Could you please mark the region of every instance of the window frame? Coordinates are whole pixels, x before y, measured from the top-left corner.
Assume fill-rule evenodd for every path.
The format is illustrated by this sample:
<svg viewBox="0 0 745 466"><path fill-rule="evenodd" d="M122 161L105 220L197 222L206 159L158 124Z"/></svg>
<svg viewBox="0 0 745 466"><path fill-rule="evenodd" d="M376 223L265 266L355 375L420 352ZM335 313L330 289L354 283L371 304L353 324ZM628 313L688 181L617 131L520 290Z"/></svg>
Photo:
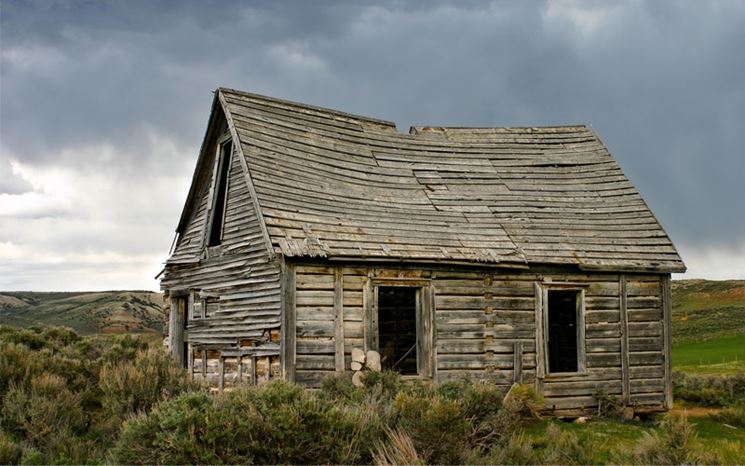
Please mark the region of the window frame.
<svg viewBox="0 0 745 466"><path fill-rule="evenodd" d="M541 311L542 345L543 354L541 356L546 377L554 377L558 378L567 376L586 375L587 373L585 340L586 342L585 303L586 299L585 294L585 290L588 285L581 284L566 284L550 282L545 283L541 286L542 296ZM551 372L550 368L549 347L549 301L548 296L550 291L572 291L576 293L576 309L577 357L577 371L565 372Z"/></svg>
<svg viewBox="0 0 745 466"><path fill-rule="evenodd" d="M416 295L415 303L416 307L415 312L417 335L417 374L401 375L405 379L414 379L418 378L435 379L436 375L435 353L436 349L434 322L435 324L434 307L434 291L431 280L414 279L368 278L363 299L365 312L364 339L364 351L372 350L379 351L378 308L379 288L401 286L415 289Z"/></svg>

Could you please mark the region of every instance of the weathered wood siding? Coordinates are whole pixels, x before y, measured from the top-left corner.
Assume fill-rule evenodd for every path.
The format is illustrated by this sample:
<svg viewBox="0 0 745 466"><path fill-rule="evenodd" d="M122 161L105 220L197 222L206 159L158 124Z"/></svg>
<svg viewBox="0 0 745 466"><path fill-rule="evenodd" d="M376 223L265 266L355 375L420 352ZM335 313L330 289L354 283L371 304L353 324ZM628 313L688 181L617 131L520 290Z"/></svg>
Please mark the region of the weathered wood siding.
<svg viewBox="0 0 745 466"><path fill-rule="evenodd" d="M270 375L279 365L280 295L280 268L278 262L270 259L246 180L246 174L238 153L234 151L229 172L222 244L202 252L202 245L211 204L210 193L211 180L206 180L193 213L178 244L174 257L190 257L194 263L168 263L160 284L162 288L171 292L188 292L191 296L191 303L209 297L213 300L206 305L206 317L190 318L186 333L193 352L190 356L196 363L191 364L195 377L220 380L225 384ZM202 351L208 349L213 357L206 359L208 371L202 369ZM260 352L261 356L256 362L252 357ZM246 367L239 368L239 359ZM274 358L265 362L263 358Z"/></svg>
<svg viewBox="0 0 745 466"><path fill-rule="evenodd" d="M665 365L667 356L664 342L665 338L665 328L662 298L664 281L658 276L650 275L646 276L642 275L635 276L627 275L627 282L629 359L630 397L631 404L650 405L662 405L665 401Z"/></svg>
<svg viewBox="0 0 745 466"><path fill-rule="evenodd" d="M316 386L327 376L339 371L339 361L343 361L343 369L348 371L352 347L367 348L366 332L369 327L366 319L374 318L367 310L373 293L370 283L377 279L393 278L431 284L434 293L435 319L435 380L443 381L466 376L507 386L516 381L535 384L545 398L545 407L560 414L592 409L597 406L596 393L601 390L622 400L640 410L663 408L665 397L663 319L660 276L600 273L527 272L428 270L298 265L296 269L296 381ZM548 374L546 362L538 369L539 358L545 358L545 352L536 348L543 343L538 333L542 324L541 293L556 287L581 290L584 300L584 338L579 346L584 348L584 371L576 374ZM338 345L339 334L343 339L343 345ZM338 322L340 315L343 325L339 328Z"/></svg>

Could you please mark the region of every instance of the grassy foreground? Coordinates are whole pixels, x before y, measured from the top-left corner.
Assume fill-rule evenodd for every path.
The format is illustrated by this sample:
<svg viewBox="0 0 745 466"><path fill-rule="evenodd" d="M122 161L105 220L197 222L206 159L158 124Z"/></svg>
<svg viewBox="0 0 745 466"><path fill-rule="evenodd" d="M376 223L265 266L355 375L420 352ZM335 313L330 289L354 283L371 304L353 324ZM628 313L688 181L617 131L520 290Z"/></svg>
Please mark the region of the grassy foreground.
<svg viewBox="0 0 745 466"><path fill-rule="evenodd" d="M288 383L276 382L214 395L191 383L160 348L148 348L147 342L138 338L116 336L81 336L65 328L23 329L0 327L0 464L165 464L609 464L745 463L745 377L720 378L713 383L689 377L679 381L681 399L716 406L716 416L691 417L669 416L656 421L619 421L609 409L605 417L579 424L541 419L535 415L542 402L529 387L518 387L507 400L496 386L465 381L435 385L402 381L396 373L369 374L363 387L354 387L346 377L328 379L320 390L308 391Z"/></svg>

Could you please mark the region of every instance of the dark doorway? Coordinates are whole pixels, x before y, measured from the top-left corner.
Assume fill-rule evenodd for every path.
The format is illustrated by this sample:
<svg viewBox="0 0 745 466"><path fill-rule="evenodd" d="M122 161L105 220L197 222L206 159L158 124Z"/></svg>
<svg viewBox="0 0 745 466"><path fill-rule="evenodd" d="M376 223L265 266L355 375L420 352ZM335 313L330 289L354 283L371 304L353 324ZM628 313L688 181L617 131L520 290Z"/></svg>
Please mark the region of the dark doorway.
<svg viewBox="0 0 745 466"><path fill-rule="evenodd" d="M577 297L578 293L573 291L548 290L548 343L549 371L554 373L569 372L578 372L578 358Z"/></svg>
<svg viewBox="0 0 745 466"><path fill-rule="evenodd" d="M417 288L409 287L393 286L393 287L378 287L378 319L379 351L381 355L383 369L395 371L405 375L418 375L417 354L417 321L416 317L417 301Z"/></svg>

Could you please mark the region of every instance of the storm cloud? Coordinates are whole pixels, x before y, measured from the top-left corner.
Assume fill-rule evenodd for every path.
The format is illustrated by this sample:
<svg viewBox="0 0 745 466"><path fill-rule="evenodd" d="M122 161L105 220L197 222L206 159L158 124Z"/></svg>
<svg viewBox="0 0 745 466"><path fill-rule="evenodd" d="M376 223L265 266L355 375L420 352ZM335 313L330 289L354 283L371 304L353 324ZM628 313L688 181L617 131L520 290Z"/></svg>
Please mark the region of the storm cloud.
<svg viewBox="0 0 745 466"><path fill-rule="evenodd" d="M745 277L745 182L745 60L739 59L745 46L745 3L737 1L519 2L292 2L12 1L2 2L0 44L0 289L61 289L152 288L173 236L205 127L214 88L225 86L392 120L405 132L409 125L520 126L584 123L594 127L670 234L690 268L689 277Z"/></svg>

